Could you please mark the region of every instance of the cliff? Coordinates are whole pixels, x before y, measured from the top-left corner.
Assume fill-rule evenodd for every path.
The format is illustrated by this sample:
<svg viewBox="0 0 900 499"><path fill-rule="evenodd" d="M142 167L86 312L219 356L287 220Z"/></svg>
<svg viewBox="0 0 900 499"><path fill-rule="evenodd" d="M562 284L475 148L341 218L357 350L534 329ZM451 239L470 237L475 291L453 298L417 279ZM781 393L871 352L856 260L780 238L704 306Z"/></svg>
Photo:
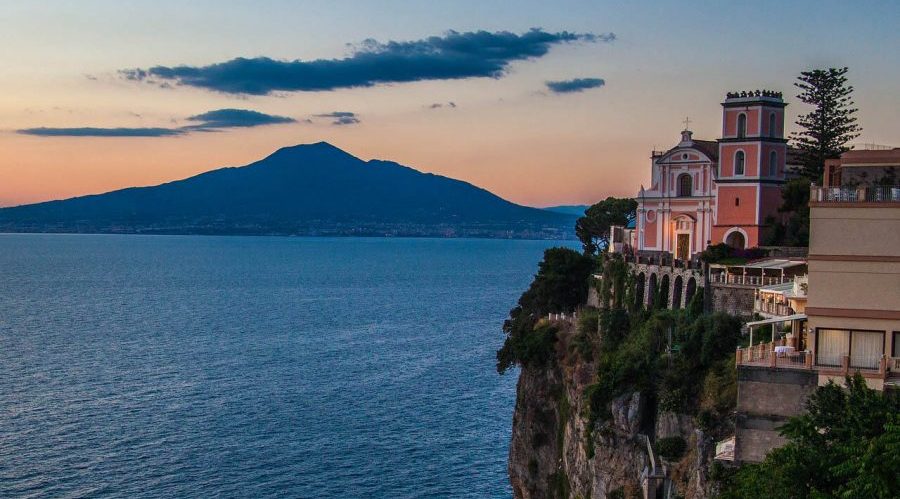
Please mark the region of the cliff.
<svg viewBox="0 0 900 499"><path fill-rule="evenodd" d="M699 428L692 416L659 409L653 394L630 389L609 403L610 419L595 422L592 431L588 431L590 407L585 392L604 374L598 371L598 359L581 354L576 342L583 341L572 322L559 323L554 357L543 365L524 365L520 371L509 456L509 474L515 497L528 499L569 497L573 498L644 497L644 489L658 487L661 494L673 488L671 497L705 498L710 496L713 486L708 476L714 449L714 440ZM679 441L679 437L687 444L680 456L667 459L658 455L659 450L647 445L649 439L653 446L664 441ZM600 333L587 341L598 342ZM654 474L666 479L654 479Z"/></svg>

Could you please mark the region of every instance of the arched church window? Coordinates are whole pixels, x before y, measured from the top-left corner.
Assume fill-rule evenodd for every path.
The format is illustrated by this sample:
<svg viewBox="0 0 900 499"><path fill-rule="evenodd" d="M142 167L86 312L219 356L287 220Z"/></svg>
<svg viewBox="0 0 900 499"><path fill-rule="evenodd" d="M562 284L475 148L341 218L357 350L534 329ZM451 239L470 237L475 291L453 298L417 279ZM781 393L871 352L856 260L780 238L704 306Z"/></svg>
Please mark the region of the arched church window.
<svg viewBox="0 0 900 499"><path fill-rule="evenodd" d="M678 197L688 197L692 195L692 178L690 174L685 173L680 175L678 179Z"/></svg>
<svg viewBox="0 0 900 499"><path fill-rule="evenodd" d="M777 153L771 150L769 160L769 176L773 177L777 175Z"/></svg>
<svg viewBox="0 0 900 499"><path fill-rule="evenodd" d="M776 124L776 115L773 111L769 116L769 136L772 137L776 137L777 135Z"/></svg>
<svg viewBox="0 0 900 499"><path fill-rule="evenodd" d="M737 137L742 138L746 136L747 122L747 117L745 113L740 113L737 118Z"/></svg>
<svg viewBox="0 0 900 499"><path fill-rule="evenodd" d="M744 175L745 169L745 153L742 151L737 151L735 155L734 168L734 175Z"/></svg>

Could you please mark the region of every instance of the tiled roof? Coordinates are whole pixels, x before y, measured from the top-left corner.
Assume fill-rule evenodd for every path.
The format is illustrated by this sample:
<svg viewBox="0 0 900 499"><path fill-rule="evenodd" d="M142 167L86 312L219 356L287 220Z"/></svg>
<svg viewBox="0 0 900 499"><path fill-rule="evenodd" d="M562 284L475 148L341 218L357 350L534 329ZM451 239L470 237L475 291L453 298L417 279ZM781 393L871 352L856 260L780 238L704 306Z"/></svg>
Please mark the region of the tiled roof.
<svg viewBox="0 0 900 499"><path fill-rule="evenodd" d="M690 147L703 153L713 161L718 161L718 143L717 141L693 139ZM685 147L680 145L672 148L665 152L661 156L667 155L673 151Z"/></svg>
<svg viewBox="0 0 900 499"><path fill-rule="evenodd" d="M702 140L693 140L694 147L702 152L714 161L718 160L718 141Z"/></svg>

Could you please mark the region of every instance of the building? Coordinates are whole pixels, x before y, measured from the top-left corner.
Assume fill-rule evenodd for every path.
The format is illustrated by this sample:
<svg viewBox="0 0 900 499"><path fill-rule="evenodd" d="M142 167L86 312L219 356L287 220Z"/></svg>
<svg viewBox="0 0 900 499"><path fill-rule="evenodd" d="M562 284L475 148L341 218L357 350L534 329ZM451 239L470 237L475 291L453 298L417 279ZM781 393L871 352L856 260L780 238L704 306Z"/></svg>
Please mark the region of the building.
<svg viewBox="0 0 900 499"><path fill-rule="evenodd" d="M804 291L801 280L793 282L800 288L784 289L790 309L769 308L773 318L747 323L751 333L751 346L737 350L738 397L733 460L740 462L761 461L768 451L785 443L776 428L789 418L805 412L805 402L815 389L831 380L840 382L846 375L860 373L871 388L882 390L900 388L900 186L887 184L882 179L862 185L858 169L849 174L851 168L868 168L869 174L862 178L884 178L893 166L884 163L881 170L856 165L860 155L847 153L849 168L829 171L833 180L841 180L841 184L812 188L810 206L810 243L808 259L808 283ZM777 285L757 290L761 300L765 292L777 293ZM805 304L790 297L796 292L805 291ZM792 325L783 333L778 326L786 322ZM758 344L753 342L753 330L758 331L756 339ZM757 308L767 308L767 304L757 303Z"/></svg>
<svg viewBox="0 0 900 499"><path fill-rule="evenodd" d="M892 373L900 374L900 188L888 186L850 187L813 187L810 204L809 289L806 310L810 335L809 344L822 381L858 369L865 374L870 386L880 389ZM842 181L848 181L845 169Z"/></svg>
<svg viewBox="0 0 900 499"><path fill-rule="evenodd" d="M646 189L642 186L636 198L638 205L634 247L639 252L669 252L678 260L687 260L710 244L725 243L740 249L759 246L764 237L767 217L779 217L777 209L781 204L781 187L785 180L789 152L784 134L784 102L780 93L759 90L752 92L728 93L723 104L722 136L717 141L693 139L691 131L685 129L678 144L666 151L652 153L650 187Z"/></svg>
<svg viewBox="0 0 900 499"><path fill-rule="evenodd" d="M825 161L824 188L844 188L862 186L870 186L897 187L900 167L900 148L876 147L868 149L852 150L845 153L839 158Z"/></svg>

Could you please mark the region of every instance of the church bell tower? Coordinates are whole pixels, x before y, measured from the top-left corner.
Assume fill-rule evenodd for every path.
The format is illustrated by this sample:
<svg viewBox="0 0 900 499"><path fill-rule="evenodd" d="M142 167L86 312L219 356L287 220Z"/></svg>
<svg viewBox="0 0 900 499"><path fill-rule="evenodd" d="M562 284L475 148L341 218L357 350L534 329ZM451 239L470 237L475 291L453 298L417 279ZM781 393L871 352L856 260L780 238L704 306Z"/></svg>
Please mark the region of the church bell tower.
<svg viewBox="0 0 900 499"><path fill-rule="evenodd" d="M780 92L755 90L728 93L723 104L722 137L718 140L719 154L719 165L717 178L716 215L712 231L712 244L724 242L735 248L744 249L764 244L769 216L777 216L777 209L781 203L781 187L785 180L785 163L787 151L787 141L784 137L784 113L786 104Z"/></svg>

